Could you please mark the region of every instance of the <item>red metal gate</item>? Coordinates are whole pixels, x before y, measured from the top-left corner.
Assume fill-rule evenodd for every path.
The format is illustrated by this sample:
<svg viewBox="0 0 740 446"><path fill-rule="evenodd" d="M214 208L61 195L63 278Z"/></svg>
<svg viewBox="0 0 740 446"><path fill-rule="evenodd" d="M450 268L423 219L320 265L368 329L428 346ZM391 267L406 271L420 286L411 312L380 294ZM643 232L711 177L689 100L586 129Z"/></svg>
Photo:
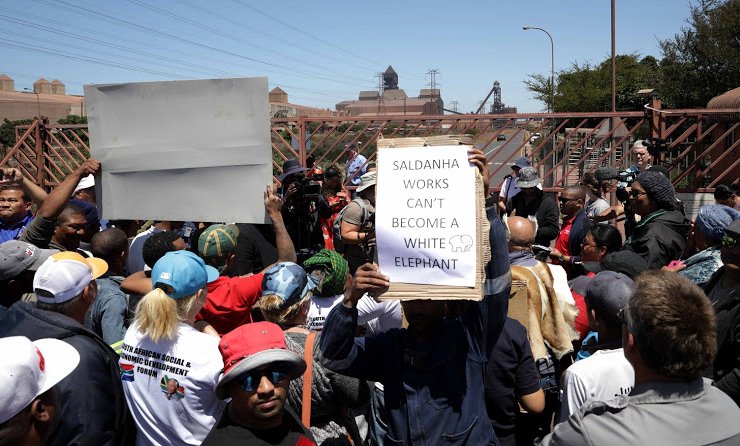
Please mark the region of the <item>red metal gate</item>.
<svg viewBox="0 0 740 446"><path fill-rule="evenodd" d="M472 136L476 146L486 151L493 186L498 185L505 174L509 173L508 164L518 156L527 156L532 159L547 187L556 188L576 183L585 171L604 165L627 167L632 163L631 146L635 139L654 138L665 140L666 150L658 160L668 167L676 189L683 192L710 191L719 183L737 183L740 176L740 110L662 110L649 106L645 112L520 114L500 115L455 115L412 117L401 115L382 115L358 118L301 118L272 120L272 141L274 173L279 174L284 159L297 158L304 164L308 155L313 155L317 163L324 167L334 164L342 164L347 146L354 144L370 163L375 159L377 140L381 138L424 137L439 135L466 134ZM90 154L86 125L52 125L35 120L32 125L16 127L17 143L3 154L0 166L16 166L42 186L52 186L58 183Z"/></svg>

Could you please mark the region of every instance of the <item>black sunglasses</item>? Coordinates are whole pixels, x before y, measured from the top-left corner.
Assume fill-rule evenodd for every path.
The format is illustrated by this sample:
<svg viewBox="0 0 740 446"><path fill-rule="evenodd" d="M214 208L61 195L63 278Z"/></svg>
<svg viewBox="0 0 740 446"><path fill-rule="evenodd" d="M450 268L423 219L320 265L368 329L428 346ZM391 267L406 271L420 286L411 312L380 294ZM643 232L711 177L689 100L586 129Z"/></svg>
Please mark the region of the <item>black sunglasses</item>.
<svg viewBox="0 0 740 446"><path fill-rule="evenodd" d="M259 386L263 376L265 377L274 385L282 383L288 380L288 373L282 370L266 370L262 371L251 371L246 373L240 377L242 386L245 391L250 393L256 391Z"/></svg>

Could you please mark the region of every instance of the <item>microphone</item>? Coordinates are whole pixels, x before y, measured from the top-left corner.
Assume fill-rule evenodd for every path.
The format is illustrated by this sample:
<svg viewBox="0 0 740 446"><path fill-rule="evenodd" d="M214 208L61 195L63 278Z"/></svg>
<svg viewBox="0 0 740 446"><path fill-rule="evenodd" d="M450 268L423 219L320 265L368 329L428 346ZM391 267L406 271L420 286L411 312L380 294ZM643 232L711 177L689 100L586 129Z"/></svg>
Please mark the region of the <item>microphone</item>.
<svg viewBox="0 0 740 446"><path fill-rule="evenodd" d="M616 179L618 176L618 171L616 168L608 166L610 167L600 167L595 170L595 176L598 181L602 181Z"/></svg>

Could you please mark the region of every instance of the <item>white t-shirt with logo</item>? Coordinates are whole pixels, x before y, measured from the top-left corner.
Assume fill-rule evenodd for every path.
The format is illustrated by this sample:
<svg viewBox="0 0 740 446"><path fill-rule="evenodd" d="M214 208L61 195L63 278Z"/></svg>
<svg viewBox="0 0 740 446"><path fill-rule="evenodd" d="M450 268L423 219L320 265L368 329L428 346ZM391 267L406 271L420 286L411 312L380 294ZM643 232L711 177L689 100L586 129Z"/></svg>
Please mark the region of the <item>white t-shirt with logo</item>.
<svg viewBox="0 0 740 446"><path fill-rule="evenodd" d="M358 318L358 325L365 325L367 329L367 334L376 334L394 328L401 328L401 310L400 301L396 300L384 300L379 302L366 294L357 302ZM327 297L322 297L312 296L307 316L307 329L315 331L321 331L326 319L333 308L337 305L342 303L344 295L340 294L335 296Z"/></svg>
<svg viewBox="0 0 740 446"><path fill-rule="evenodd" d="M127 330L119 362L122 384L129 408L137 425L137 446L148 445L200 445L219 418L226 403L215 396L215 388L223 368L223 360L218 348L219 338L202 333L186 323L179 323L176 340L156 343L138 331L136 323Z"/></svg>
<svg viewBox="0 0 740 446"><path fill-rule="evenodd" d="M587 358L576 362L565 370L562 379L563 384L561 412L559 422L567 420L571 413L575 413L587 400L592 399L603 401L609 401L620 395L628 395L634 386L634 369L624 356L623 349L619 349L599 350Z"/></svg>

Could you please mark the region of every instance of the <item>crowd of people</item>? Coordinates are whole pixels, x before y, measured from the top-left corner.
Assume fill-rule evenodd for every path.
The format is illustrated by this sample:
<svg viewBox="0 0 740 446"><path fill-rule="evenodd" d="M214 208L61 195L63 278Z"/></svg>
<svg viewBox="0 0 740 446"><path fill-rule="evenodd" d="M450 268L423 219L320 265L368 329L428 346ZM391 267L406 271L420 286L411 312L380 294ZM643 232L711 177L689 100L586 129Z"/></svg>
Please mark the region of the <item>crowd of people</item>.
<svg viewBox="0 0 740 446"><path fill-rule="evenodd" d="M271 224L121 220L105 221L98 213L94 187L102 165L90 158L48 193L15 168L3 168L0 188L0 351L6 359L0 365L0 445L394 445L740 444L740 339L740 201L736 185L718 185L714 203L703 205L692 220L677 197L665 167L654 166L647 148L638 141L633 147L636 163L623 172L604 166L585 173L579 184L551 193L544 188L535 162L522 156L511 164L512 172L501 185L490 185L484 153L471 148L468 160L483 176L491 251L480 301L382 300L390 282L375 262L376 165L350 145L345 165L320 166L315 159L285 161L277 183L264 189L264 207ZM500 186L500 193L489 194L489 186Z"/></svg>

